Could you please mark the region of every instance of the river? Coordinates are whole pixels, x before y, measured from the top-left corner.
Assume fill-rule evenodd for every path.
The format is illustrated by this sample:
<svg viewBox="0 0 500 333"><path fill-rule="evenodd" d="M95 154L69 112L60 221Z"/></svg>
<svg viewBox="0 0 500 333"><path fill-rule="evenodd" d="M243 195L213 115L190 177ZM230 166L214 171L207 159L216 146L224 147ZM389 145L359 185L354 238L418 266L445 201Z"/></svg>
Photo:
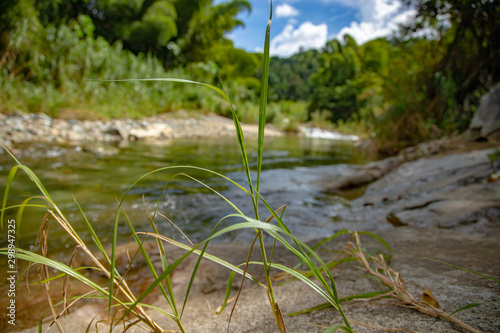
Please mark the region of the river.
<svg viewBox="0 0 500 333"><path fill-rule="evenodd" d="M141 176L156 169L168 166L198 166L224 174L240 184L245 186L246 180L236 139L220 138L198 139L177 139L156 145L135 142L89 150L85 147L59 147L40 144L21 147L19 155L22 162L32 168L45 185L55 202L85 241L91 241L74 200L77 200L103 242L110 242L118 203L131 184ZM367 162L370 158L356 149L353 143L296 136L266 138L261 193L276 208L286 203L285 221L293 232L306 239L327 236L336 230L335 219L330 216L333 208L347 204L345 198L333 195L328 195L307 187L301 179L306 178L322 166L336 164L359 164ZM216 223L224 216L235 212L225 201L202 185L184 176L173 177L176 173L183 172L197 179L221 193L248 214L252 212L250 199L238 188L226 181L209 173L194 169L184 168L155 173L135 186L125 200L125 211L137 230L145 231L148 227L147 209L152 212L157 205L159 212L166 216L194 242L206 238ZM46 211L40 208L27 208L20 222L13 209L7 212L7 218L15 218L18 223L18 245L27 249L33 244ZM19 171L8 198L8 205L20 204L28 197L41 194L31 181ZM64 231L52 220L49 247L55 250L74 247L74 243ZM170 223L158 217L155 222L162 233L180 240L185 237ZM0 174L1 191L4 191L9 172L14 164L12 159L3 153ZM251 233L240 232L225 235L219 241L246 241ZM125 241L131 234L123 218L119 226L120 241ZM251 163L255 167L256 147L251 145L247 147ZM7 236L3 228L0 245L5 247ZM270 214L266 212L260 217L264 219Z"/></svg>

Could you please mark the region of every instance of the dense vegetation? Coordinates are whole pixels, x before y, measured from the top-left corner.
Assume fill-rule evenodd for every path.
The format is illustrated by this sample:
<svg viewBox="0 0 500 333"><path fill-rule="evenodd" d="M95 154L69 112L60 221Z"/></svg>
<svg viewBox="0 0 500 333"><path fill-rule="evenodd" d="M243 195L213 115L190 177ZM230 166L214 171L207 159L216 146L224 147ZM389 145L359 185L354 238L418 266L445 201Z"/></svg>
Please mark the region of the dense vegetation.
<svg viewBox="0 0 500 333"><path fill-rule="evenodd" d="M225 34L244 24L236 14L251 10L250 1L232 0L216 4L211 0L50 0L46 1L16 0L1 3L0 13L0 111L8 113L15 111L43 112L55 116L96 117L137 117L156 114L182 108L201 109L229 116L229 110L223 100L207 91L171 83L102 83L94 80L160 77L182 77L219 85L221 78L238 108L237 112L243 121L252 122L258 118L258 98L261 55L236 49ZM432 0L401 0L405 5L414 7L418 13L415 20L391 38L373 40L361 46L348 35L342 40L330 40L323 49L304 51L285 59L273 58L270 67L270 106L267 120L285 129L294 129L298 123L310 120L323 125L334 123L342 127L360 131L401 146L431 137L463 130L473 115L480 96L499 80L500 40L500 7L497 0L466 0L454 1Z"/></svg>

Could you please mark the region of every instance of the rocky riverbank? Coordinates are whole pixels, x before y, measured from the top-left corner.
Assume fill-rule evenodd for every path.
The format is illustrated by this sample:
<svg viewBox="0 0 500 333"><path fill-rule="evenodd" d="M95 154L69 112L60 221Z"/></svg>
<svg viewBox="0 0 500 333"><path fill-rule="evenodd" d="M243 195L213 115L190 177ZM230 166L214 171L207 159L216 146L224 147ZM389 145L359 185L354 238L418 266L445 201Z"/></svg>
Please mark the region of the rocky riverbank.
<svg viewBox="0 0 500 333"><path fill-rule="evenodd" d="M235 136L233 120L212 114L195 116L181 112L174 114L168 114L136 120L130 119L96 120L61 119L51 117L45 114L27 114L19 113L11 115L0 114L0 142L8 146L24 143L41 142L62 145L88 143L107 143L138 140L159 142L175 138L190 137ZM241 125L246 135L257 135L257 127L253 125ZM266 135L272 136L281 135L283 133L269 126L266 130Z"/></svg>

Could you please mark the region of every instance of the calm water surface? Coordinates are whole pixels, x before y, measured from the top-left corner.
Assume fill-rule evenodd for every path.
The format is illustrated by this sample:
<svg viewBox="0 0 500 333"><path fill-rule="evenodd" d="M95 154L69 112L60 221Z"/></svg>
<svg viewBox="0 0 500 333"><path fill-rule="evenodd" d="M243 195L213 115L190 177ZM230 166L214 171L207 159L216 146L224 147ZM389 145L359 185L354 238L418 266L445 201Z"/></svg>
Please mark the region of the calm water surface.
<svg viewBox="0 0 500 333"><path fill-rule="evenodd" d="M141 176L158 168L188 165L210 169L228 176L242 185L246 183L239 150L234 139L227 138L180 139L159 145L131 142L119 147L108 147L101 151L94 149L90 152L84 147L70 148L39 145L27 147L19 154L21 161L32 168L42 181L59 207L86 241L91 241L74 201L78 200L89 220L104 242L110 241L118 203L131 184ZM344 203L342 198L303 189L287 191L283 183L315 173L315 168L326 165L364 163L369 159L355 149L352 143L341 143L337 141L290 136L266 139L263 180L266 184L263 195L269 194L271 203L277 208L284 202L292 207L288 209L296 219L290 218L291 229L312 237L334 231L332 219L328 219L327 208ZM203 240L222 217L235 212L229 205L202 185L178 173L186 173L218 191L232 201L246 213L251 214L251 204L248 196L231 184L207 172L184 168L155 173L136 185L125 199L125 211L137 230L147 230L148 222L146 208L152 212L156 207L194 241ZM21 219L19 245L27 249L33 243L45 212L41 209L29 208ZM19 204L28 197L40 194L35 186L19 171L8 200L10 205ZM52 221L50 247L57 249L73 247L73 241ZM14 163L5 154L1 157L0 182L0 191L4 191L8 174ZM168 222L160 218L155 220L161 232L180 240L184 237ZM119 229L122 241L130 237L130 231L122 218ZM220 241L236 241L246 239L244 234L229 234ZM255 147L249 146L248 151L250 160L255 161ZM2 230L0 245L5 247L6 231ZM306 229L303 219L310 216L317 216L317 220L308 220ZM9 211L7 218L15 218L15 211Z"/></svg>

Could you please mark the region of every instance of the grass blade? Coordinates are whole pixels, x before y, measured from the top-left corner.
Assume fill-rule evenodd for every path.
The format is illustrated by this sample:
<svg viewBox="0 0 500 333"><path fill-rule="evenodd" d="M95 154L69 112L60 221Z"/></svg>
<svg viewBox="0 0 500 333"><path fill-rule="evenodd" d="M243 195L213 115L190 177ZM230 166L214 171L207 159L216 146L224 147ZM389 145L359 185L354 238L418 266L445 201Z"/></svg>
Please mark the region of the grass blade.
<svg viewBox="0 0 500 333"><path fill-rule="evenodd" d="M472 308L480 306L485 304L489 304L491 302L474 302L476 303L471 303L456 310L451 313L450 316L451 316L459 312Z"/></svg>
<svg viewBox="0 0 500 333"><path fill-rule="evenodd" d="M260 96L259 118L258 139L257 168L256 191L259 192L260 184L260 175L262 166L264 142L264 137L266 118L268 87L269 67L270 57L269 53L270 47L270 32L272 20L273 7L272 0L270 3L270 17L267 24L266 30L263 56L262 63L262 72ZM255 198L255 203L258 203L258 197ZM258 219L258 214L255 218Z"/></svg>
<svg viewBox="0 0 500 333"><path fill-rule="evenodd" d="M334 325L336 326L332 326L324 330L322 333L334 333L341 329L342 330L348 333L352 333L353 332L352 329L349 328L341 325Z"/></svg>
<svg viewBox="0 0 500 333"><path fill-rule="evenodd" d="M445 264L461 270L477 275L494 281L498 283L500 283L500 280L483 274L481 273L476 272L469 269L454 265L443 261L429 258L423 258L421 259L428 260L429 260Z"/></svg>
<svg viewBox="0 0 500 333"><path fill-rule="evenodd" d="M8 176L3 200L1 213L0 218L0 226L3 231L3 225L4 215L7 203L8 196L10 189L12 183L19 166L15 165L10 171ZM6 150L5 146L1 145L5 148Z"/></svg>
<svg viewBox="0 0 500 333"><path fill-rule="evenodd" d="M76 198L74 198L74 201L84 221L87 228L87 229L99 250L107 262L110 263L110 259L107 254L95 231L88 220Z"/></svg>

